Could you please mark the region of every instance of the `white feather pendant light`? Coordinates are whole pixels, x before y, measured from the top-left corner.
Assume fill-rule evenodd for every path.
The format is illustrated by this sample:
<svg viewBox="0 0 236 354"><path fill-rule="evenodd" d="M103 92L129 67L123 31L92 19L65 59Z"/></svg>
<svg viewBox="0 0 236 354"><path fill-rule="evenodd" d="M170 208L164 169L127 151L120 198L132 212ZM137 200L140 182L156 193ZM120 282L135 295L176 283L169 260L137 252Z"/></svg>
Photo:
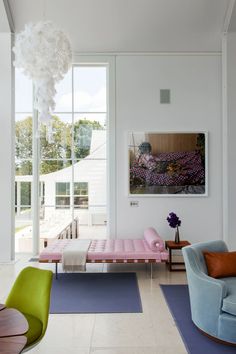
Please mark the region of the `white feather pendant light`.
<svg viewBox="0 0 236 354"><path fill-rule="evenodd" d="M50 115L55 107L54 97L56 93L55 84L62 79L69 69L71 65L72 58L72 54L70 42L66 34L55 26L51 21L44 21L36 23L28 23L23 31L16 35L15 45L13 49L15 56L15 60L14 65L19 68L23 69L24 73L34 82L35 94L34 108L39 111L39 118L41 122L48 123L50 119Z"/></svg>

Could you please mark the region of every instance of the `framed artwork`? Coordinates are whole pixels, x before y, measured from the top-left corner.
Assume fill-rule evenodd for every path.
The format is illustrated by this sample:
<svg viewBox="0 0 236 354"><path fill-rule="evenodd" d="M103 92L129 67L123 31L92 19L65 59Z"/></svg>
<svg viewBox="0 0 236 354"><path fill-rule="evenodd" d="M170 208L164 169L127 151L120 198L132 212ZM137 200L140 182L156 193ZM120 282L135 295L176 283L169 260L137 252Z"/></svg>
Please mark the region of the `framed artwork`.
<svg viewBox="0 0 236 354"><path fill-rule="evenodd" d="M129 196L207 196L208 187L207 182L207 132L129 132L128 137L129 182Z"/></svg>

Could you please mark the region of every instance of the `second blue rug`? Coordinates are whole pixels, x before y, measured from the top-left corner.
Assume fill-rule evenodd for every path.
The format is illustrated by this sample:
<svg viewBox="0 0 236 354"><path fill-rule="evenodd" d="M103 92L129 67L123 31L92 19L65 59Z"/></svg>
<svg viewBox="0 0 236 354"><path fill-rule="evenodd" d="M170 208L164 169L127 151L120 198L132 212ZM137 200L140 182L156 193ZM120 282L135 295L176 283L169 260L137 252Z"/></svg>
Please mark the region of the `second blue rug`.
<svg viewBox="0 0 236 354"><path fill-rule="evenodd" d="M52 287L50 313L54 314L67 313L137 313L142 312L142 307L136 274L132 273L59 273L57 281L54 277Z"/></svg>
<svg viewBox="0 0 236 354"><path fill-rule="evenodd" d="M214 354L236 354L236 348L234 347L215 342L206 336L201 333L193 323L191 319L191 314L189 297L188 286L186 285L161 285L162 290L164 294L166 301L182 337L185 344L186 348L190 354L199 354L203 353Z"/></svg>

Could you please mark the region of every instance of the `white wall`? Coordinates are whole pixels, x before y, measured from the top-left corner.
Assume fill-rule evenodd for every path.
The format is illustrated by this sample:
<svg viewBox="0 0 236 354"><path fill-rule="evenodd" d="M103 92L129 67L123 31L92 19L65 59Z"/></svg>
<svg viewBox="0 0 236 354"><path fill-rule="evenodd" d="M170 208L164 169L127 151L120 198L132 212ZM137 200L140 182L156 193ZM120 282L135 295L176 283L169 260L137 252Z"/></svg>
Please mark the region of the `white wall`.
<svg viewBox="0 0 236 354"><path fill-rule="evenodd" d="M236 217L235 213L236 209L236 162L236 141L235 137L236 127L236 33L228 33L227 40L227 97L228 103L227 107L228 115L227 124L228 132L227 136L228 164L227 174L228 180L228 217L226 221L228 226L228 235L227 239L230 249L236 249Z"/></svg>
<svg viewBox="0 0 236 354"><path fill-rule="evenodd" d="M166 220L168 213L172 211L176 212L182 220L180 235L181 239L187 239L192 242L222 238L222 144L221 127L222 123L221 114L221 56L211 55L121 55L116 57L116 110L117 186L117 238L135 237L141 237L144 229L149 226L154 226L165 239L174 239L174 230L169 227ZM127 131L208 131L209 161L209 197L180 197L128 198ZM171 105L159 105L159 91L162 87L171 89ZM139 208L129 206L130 200L139 200Z"/></svg>
<svg viewBox="0 0 236 354"><path fill-rule="evenodd" d="M7 262L14 258L13 247L14 223L14 209L12 201L14 200L14 172L13 167L14 159L13 148L14 132L13 128L12 101L15 97L12 93L12 77L11 54L11 34L7 33L0 33L0 46L1 50L0 61L0 100L1 104L0 115L0 164L1 168L0 179L0 193L1 197L0 210L0 262Z"/></svg>
<svg viewBox="0 0 236 354"><path fill-rule="evenodd" d="M174 231L167 226L166 217L170 211L175 211L182 220L180 235L181 239L187 239L192 242L222 238L222 143L221 128L222 124L221 115L221 57L212 55L172 55L168 56L146 55L117 55L116 60L116 167L117 236L119 238L134 237L142 237L143 230L149 226L155 226L164 239L173 239ZM209 131L209 197L166 197L144 198L128 198L127 131ZM13 197L12 150L11 91L11 43L9 34L1 34L0 81L1 112L0 119L0 145L2 153L0 159L1 173L0 194L4 203L0 203L1 226L0 241L0 261L8 261L12 258L11 237L13 230L13 209L11 203ZM160 88L171 88L171 105L159 105L159 92ZM139 201L139 208L131 208L129 202L134 199Z"/></svg>

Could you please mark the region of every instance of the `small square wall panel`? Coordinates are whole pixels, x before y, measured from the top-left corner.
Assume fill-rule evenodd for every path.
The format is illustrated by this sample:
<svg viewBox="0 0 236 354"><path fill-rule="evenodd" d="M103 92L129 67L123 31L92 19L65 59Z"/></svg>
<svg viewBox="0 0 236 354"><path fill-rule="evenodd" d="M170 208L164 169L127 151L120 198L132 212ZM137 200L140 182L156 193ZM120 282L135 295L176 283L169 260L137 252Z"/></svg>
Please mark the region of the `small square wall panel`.
<svg viewBox="0 0 236 354"><path fill-rule="evenodd" d="M170 89L160 89L160 103L163 104L170 104Z"/></svg>

